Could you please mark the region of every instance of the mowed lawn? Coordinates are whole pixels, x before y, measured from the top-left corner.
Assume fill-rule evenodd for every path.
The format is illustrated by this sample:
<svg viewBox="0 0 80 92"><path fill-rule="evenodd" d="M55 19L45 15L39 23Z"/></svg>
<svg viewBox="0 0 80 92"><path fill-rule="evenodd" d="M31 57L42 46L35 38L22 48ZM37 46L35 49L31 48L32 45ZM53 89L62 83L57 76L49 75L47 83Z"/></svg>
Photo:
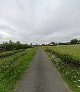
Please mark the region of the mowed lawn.
<svg viewBox="0 0 80 92"><path fill-rule="evenodd" d="M13 91L16 86L15 84L17 84L20 79L21 79L24 74L25 70L29 67L29 65L31 62L36 52L37 48L32 48L28 49L22 52L14 54L14 55L1 59L0 60L0 92L12 92L12 89Z"/></svg>
<svg viewBox="0 0 80 92"><path fill-rule="evenodd" d="M44 49L47 53L47 54L53 63L57 68L63 77L64 79L67 83L73 92L80 92L80 45L58 45L56 46L45 46Z"/></svg>

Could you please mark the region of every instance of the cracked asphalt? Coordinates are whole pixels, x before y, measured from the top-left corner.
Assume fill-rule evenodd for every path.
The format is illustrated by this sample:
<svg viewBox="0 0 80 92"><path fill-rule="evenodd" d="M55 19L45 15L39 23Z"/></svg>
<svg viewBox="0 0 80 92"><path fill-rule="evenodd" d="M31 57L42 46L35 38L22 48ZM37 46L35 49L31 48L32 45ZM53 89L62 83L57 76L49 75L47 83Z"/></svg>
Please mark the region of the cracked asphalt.
<svg viewBox="0 0 80 92"><path fill-rule="evenodd" d="M56 69L53 65L52 62L49 61L46 55L42 49L43 48L39 48L31 64L30 65L29 69L25 72L24 76L19 85L16 89L15 92L70 92L70 91L66 85L65 84L63 80L60 76Z"/></svg>

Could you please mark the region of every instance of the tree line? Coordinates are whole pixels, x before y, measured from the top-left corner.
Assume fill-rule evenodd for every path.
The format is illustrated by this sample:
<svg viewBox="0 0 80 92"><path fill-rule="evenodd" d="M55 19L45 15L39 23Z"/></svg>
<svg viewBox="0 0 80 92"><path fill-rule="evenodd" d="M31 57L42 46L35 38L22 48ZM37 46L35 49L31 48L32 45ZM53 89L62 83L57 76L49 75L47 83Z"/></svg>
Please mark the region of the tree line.
<svg viewBox="0 0 80 92"><path fill-rule="evenodd" d="M0 45L0 51L9 51L14 50L25 49L33 47L32 46L32 44L28 45L29 44L22 44L20 43L22 42L18 41L14 43L14 42L10 40L9 42L4 42L1 44Z"/></svg>
<svg viewBox="0 0 80 92"><path fill-rule="evenodd" d="M76 44L80 44L80 40L76 39L72 39L72 40L69 41L71 42L59 43L59 45L71 45Z"/></svg>
<svg viewBox="0 0 80 92"><path fill-rule="evenodd" d="M80 44L80 40L76 39L73 39L68 42L57 42L59 43L52 42L48 44L41 44L44 46L49 46L62 45L71 45L76 44Z"/></svg>

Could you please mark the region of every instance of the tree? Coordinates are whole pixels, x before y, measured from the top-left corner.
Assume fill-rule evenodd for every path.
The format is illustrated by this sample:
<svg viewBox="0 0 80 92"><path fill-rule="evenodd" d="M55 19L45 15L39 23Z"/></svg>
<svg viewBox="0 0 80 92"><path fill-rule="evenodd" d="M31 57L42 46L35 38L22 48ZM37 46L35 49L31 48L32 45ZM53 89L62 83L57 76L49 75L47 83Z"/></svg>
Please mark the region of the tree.
<svg viewBox="0 0 80 92"><path fill-rule="evenodd" d="M32 43L30 43L30 46L32 46Z"/></svg>
<svg viewBox="0 0 80 92"><path fill-rule="evenodd" d="M3 42L3 44L0 44L0 51L6 51L17 50L30 48L32 47L32 42L30 45L26 44L21 44L20 41L18 41L15 43L10 40L9 42Z"/></svg>
<svg viewBox="0 0 80 92"><path fill-rule="evenodd" d="M70 44L78 44L78 40L76 39L72 39L70 42Z"/></svg>
<svg viewBox="0 0 80 92"><path fill-rule="evenodd" d="M55 42L50 42L52 43L50 43L48 44L54 46L57 45Z"/></svg>
<svg viewBox="0 0 80 92"><path fill-rule="evenodd" d="M20 41L17 41L16 44L20 45L21 44Z"/></svg>
<svg viewBox="0 0 80 92"><path fill-rule="evenodd" d="M78 42L80 45L80 40Z"/></svg>
<svg viewBox="0 0 80 92"><path fill-rule="evenodd" d="M9 44L14 44L10 39Z"/></svg>

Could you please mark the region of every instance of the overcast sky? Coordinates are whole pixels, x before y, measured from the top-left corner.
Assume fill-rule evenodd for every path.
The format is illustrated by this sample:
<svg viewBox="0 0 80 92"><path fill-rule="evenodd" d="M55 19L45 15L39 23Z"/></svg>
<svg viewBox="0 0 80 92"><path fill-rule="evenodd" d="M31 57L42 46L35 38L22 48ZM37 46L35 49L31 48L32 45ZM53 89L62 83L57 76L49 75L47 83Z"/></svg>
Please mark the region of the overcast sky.
<svg viewBox="0 0 80 92"><path fill-rule="evenodd" d="M27 43L31 42L35 44L38 43L47 43L53 41L57 42L64 41L68 41L74 38L80 39L80 0L0 0L0 43L4 41L10 41L8 40L18 41L18 40L22 42L23 43Z"/></svg>

